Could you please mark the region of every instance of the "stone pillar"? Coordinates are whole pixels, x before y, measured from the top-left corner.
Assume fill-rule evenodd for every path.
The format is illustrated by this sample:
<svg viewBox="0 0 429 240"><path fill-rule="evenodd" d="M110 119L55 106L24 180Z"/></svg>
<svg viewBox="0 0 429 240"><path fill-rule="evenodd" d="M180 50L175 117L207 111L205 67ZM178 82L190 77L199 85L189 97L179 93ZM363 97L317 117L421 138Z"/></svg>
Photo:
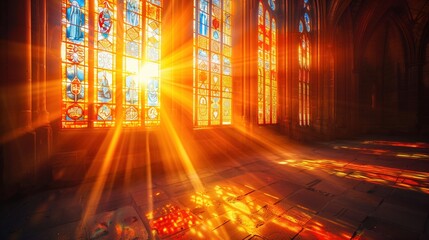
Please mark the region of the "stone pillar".
<svg viewBox="0 0 429 240"><path fill-rule="evenodd" d="M31 51L32 47L31 42L31 0L18 0L16 1L6 1L3 15L1 20L4 24L1 35L2 45L5 49L2 50L3 58L1 64L4 75L1 84L2 104L1 108L2 112L2 132L1 144L2 178L2 198L7 198L16 193L32 187L35 181L35 156L36 148L35 133L32 129L32 66Z"/></svg>
<svg viewBox="0 0 429 240"><path fill-rule="evenodd" d="M35 173L38 184L42 184L50 180L49 161L50 152L52 141L52 132L49 119L49 115L46 104L47 102L47 77L46 72L47 58L47 9L46 0L38 0L36 1L32 1L32 41L32 58L33 62L32 66L33 86L33 126L36 131L36 154Z"/></svg>

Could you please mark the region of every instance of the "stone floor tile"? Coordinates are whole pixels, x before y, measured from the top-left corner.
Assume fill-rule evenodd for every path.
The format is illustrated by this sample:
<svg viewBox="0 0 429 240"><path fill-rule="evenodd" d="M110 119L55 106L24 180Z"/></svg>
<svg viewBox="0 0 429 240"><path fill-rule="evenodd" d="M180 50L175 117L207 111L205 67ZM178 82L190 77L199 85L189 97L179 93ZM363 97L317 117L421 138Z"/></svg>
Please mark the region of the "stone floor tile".
<svg viewBox="0 0 429 240"><path fill-rule="evenodd" d="M291 239L295 236L302 230L302 226L296 223L288 221L287 219L279 217L277 217L257 228L256 233L256 235L265 238L263 239L278 240Z"/></svg>
<svg viewBox="0 0 429 240"><path fill-rule="evenodd" d="M156 189L152 189L148 190L149 189L133 192L132 191L131 196L134 203L137 206L147 205L151 200L153 204L154 203L155 203L167 200L169 197L164 191L158 188L154 188ZM147 196L149 195L150 197Z"/></svg>
<svg viewBox="0 0 429 240"><path fill-rule="evenodd" d="M357 229L350 227L319 217L314 217L304 226L304 230L298 234L298 236L294 239L351 239Z"/></svg>
<svg viewBox="0 0 429 240"><path fill-rule="evenodd" d="M384 202L402 206L407 207L411 209L429 213L429 195L421 192L403 189L395 189L389 197L385 198ZM412 202L412 204L409 203Z"/></svg>
<svg viewBox="0 0 429 240"><path fill-rule="evenodd" d="M391 222L401 226L404 228L418 233L423 231L425 226L425 222L428 218L428 212L423 212L406 208L403 206L395 205L388 203L383 202L377 209L375 213L374 212L374 217L382 219L388 222Z"/></svg>
<svg viewBox="0 0 429 240"><path fill-rule="evenodd" d="M289 181L279 181L272 184L261 189L260 190L260 191L269 196L273 196L275 198L280 200L285 198L289 196L297 191L302 188L301 186Z"/></svg>
<svg viewBox="0 0 429 240"><path fill-rule="evenodd" d="M272 205L281 200L282 198L271 194L264 191L256 190L256 191L249 193L246 197L244 201L249 202L254 201L252 200L257 199L268 204Z"/></svg>
<svg viewBox="0 0 429 240"><path fill-rule="evenodd" d="M358 235L359 235L360 239L419 239L422 233L418 233L405 229L401 226L391 222L386 221L381 219L371 217L366 219L362 225L362 228Z"/></svg>
<svg viewBox="0 0 429 240"><path fill-rule="evenodd" d="M248 233L244 227L233 223L229 221L212 231L212 233L209 237L213 235L218 236L222 239L228 240L226 239L235 240L244 239L252 235Z"/></svg>
<svg viewBox="0 0 429 240"><path fill-rule="evenodd" d="M347 208L346 206L339 202L335 200L334 200L330 202L329 202L327 206L326 205L318 215L327 219L331 219L333 221L338 222L341 224L357 228L364 220L367 216L368 215L359 211Z"/></svg>
<svg viewBox="0 0 429 240"><path fill-rule="evenodd" d="M379 205L382 201L383 200L381 197L375 196L371 194L354 190L348 190L348 191L341 195L334 198L334 200L342 204L349 209L353 209L362 212L366 214L372 213Z"/></svg>
<svg viewBox="0 0 429 240"><path fill-rule="evenodd" d="M45 231L29 233L25 236L24 235L23 239L31 240L50 239L73 240L83 240L88 239L87 233L85 231L81 223L82 222L73 222L67 224L61 225L45 230Z"/></svg>
<svg viewBox="0 0 429 240"><path fill-rule="evenodd" d="M292 202L303 208L315 213L319 212L331 199L332 201L332 197L326 196L320 193L313 191L312 191L305 189L301 189L289 197L287 199Z"/></svg>
<svg viewBox="0 0 429 240"><path fill-rule="evenodd" d="M229 179L229 181L241 184L249 188L254 190L259 189L275 182L277 179L265 173L257 172L252 172L250 173L246 173Z"/></svg>
<svg viewBox="0 0 429 240"><path fill-rule="evenodd" d="M293 207L285 212L279 217L286 219L291 222L295 223L301 226L303 226L315 216L313 213L305 209L303 209L299 207Z"/></svg>

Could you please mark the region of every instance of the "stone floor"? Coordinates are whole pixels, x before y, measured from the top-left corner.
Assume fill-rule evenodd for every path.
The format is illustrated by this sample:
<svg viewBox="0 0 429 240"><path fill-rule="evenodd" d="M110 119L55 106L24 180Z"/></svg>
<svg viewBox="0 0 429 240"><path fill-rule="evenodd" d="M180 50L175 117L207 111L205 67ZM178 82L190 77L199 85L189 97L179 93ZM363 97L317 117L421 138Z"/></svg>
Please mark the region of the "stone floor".
<svg viewBox="0 0 429 240"><path fill-rule="evenodd" d="M231 161L219 161L215 167L200 166L195 169L198 176L181 172L176 174L152 174L152 181L142 178L129 180L127 184L112 184L109 178L65 188L46 190L5 205L1 210L1 239L299 239L429 239L429 144L407 139L372 138L305 144L286 141L275 147L267 148Z"/></svg>

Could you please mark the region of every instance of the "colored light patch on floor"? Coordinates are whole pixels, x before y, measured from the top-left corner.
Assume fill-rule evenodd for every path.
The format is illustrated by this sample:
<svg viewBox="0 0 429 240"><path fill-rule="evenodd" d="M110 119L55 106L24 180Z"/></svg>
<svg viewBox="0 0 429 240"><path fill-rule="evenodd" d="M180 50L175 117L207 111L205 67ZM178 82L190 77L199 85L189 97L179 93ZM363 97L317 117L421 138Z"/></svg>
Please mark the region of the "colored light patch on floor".
<svg viewBox="0 0 429 240"><path fill-rule="evenodd" d="M148 233L143 223L134 208L128 206L123 208L120 208L114 211L104 212L96 215L90 218L86 224L87 234L89 239L148 239Z"/></svg>
<svg viewBox="0 0 429 240"><path fill-rule="evenodd" d="M282 165L290 166L311 171L318 170L341 177L357 180L369 182L381 185L393 186L400 188L429 193L429 173L389 167L367 164L363 164L349 163L338 160L321 159L311 160L304 160L286 159L284 160L279 160L277 164Z"/></svg>
<svg viewBox="0 0 429 240"><path fill-rule="evenodd" d="M192 227L192 226L200 224L200 220L195 216L191 214L189 210L182 209L178 206L169 204L154 210L155 214L148 214L147 216L151 217L155 215L160 216L150 220L151 229L155 231L160 238L165 238L179 233Z"/></svg>
<svg viewBox="0 0 429 240"><path fill-rule="evenodd" d="M364 141L361 143L365 144L378 145L389 146L398 147L417 148L425 148L429 149L429 144L420 142L410 142L392 141L378 141L374 140L376 141Z"/></svg>

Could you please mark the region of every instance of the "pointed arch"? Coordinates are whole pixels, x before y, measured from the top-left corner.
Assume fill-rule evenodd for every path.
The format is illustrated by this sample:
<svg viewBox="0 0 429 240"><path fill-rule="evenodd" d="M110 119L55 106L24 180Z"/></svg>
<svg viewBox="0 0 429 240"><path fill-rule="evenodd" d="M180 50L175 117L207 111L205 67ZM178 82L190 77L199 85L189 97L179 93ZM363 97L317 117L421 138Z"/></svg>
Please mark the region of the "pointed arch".
<svg viewBox="0 0 429 240"><path fill-rule="evenodd" d="M271 1L268 2L268 7L266 7L262 0L259 1L258 14L258 124L277 124L277 110L278 106L277 99L278 92L277 73L277 25L273 13L270 12L275 10L275 2Z"/></svg>

